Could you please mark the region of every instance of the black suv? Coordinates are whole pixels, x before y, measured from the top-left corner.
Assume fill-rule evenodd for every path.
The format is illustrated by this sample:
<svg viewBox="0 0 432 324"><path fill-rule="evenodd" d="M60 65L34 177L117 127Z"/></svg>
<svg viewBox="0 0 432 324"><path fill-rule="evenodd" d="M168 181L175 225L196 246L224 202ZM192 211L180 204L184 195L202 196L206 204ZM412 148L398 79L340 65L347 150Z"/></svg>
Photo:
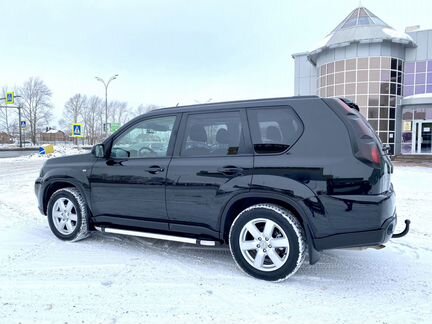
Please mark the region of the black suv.
<svg viewBox="0 0 432 324"><path fill-rule="evenodd" d="M274 281L285 279L296 272L304 260L307 250L311 265L319 259L319 251L335 248L383 245L392 236L401 236L408 231L408 222L403 234L393 235L396 223L395 197L390 178L393 167L374 131L353 105L340 99L325 99L317 97L292 97L219 103L159 109L133 119L87 154L50 159L44 165L35 186L40 211L47 216L51 230L59 239L75 241L86 237L91 230L208 245L227 243L238 266L247 273L257 278Z"/></svg>

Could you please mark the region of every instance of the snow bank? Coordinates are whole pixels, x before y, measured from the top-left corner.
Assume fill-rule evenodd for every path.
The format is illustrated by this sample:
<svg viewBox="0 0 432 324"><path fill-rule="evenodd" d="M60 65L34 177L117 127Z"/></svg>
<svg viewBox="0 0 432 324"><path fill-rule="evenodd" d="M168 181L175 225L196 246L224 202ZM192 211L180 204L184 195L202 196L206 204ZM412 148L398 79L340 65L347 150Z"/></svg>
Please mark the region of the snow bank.
<svg viewBox="0 0 432 324"><path fill-rule="evenodd" d="M41 154L38 152L31 152L27 155L13 158L9 158L1 159L0 161L15 161L40 160L44 160L52 158L70 155L81 154L90 152L90 148L84 148L76 146L68 145L54 145L54 153L50 154Z"/></svg>

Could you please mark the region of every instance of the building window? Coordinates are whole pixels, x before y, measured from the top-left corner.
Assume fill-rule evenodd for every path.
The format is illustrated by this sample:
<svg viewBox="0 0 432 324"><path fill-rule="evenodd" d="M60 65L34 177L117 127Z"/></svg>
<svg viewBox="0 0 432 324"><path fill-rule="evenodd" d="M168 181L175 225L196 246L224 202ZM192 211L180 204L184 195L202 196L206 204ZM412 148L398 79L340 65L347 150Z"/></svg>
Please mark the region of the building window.
<svg viewBox="0 0 432 324"><path fill-rule="evenodd" d="M394 145L395 118L396 99L402 95L402 83L405 71L405 86L403 91L414 94L420 91L426 92L429 80L429 66L428 61L424 64L409 63L405 65L402 59L391 57L370 57L336 61L319 66L319 81L318 94L323 97L345 97L355 102L359 105L361 113L366 117L377 132L384 144ZM430 66L430 88L432 91L432 60ZM423 87L417 87L417 79Z"/></svg>
<svg viewBox="0 0 432 324"><path fill-rule="evenodd" d="M425 61L408 62L405 64L404 83L403 96L409 96L417 94L432 93L432 60Z"/></svg>
<svg viewBox="0 0 432 324"><path fill-rule="evenodd" d="M402 123L401 128L402 132L401 145L401 154L432 154L432 149L430 140L432 132L432 111L428 108L406 107L402 107Z"/></svg>

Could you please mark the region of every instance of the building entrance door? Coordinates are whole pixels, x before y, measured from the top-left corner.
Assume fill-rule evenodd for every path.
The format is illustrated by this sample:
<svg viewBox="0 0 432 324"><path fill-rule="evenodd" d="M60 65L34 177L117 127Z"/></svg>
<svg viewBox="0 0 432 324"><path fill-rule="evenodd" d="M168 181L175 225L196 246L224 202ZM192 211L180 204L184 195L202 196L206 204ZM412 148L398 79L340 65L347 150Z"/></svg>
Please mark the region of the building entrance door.
<svg viewBox="0 0 432 324"><path fill-rule="evenodd" d="M432 120L423 120L419 121L414 121L414 125L412 141L413 153L420 154L432 154Z"/></svg>

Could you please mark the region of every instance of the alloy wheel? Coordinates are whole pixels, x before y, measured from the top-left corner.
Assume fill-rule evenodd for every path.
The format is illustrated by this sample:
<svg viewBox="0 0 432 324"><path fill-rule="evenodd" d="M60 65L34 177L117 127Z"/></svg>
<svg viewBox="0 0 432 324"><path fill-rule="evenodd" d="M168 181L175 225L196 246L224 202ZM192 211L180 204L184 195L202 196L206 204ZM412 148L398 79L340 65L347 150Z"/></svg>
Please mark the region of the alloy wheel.
<svg viewBox="0 0 432 324"><path fill-rule="evenodd" d="M77 214L77 210L75 206L72 201L67 198L62 197L55 201L52 209L52 213L53 217L52 217L54 225L58 231L62 234L66 235L70 235L76 229L78 216Z"/></svg>
<svg viewBox="0 0 432 324"><path fill-rule="evenodd" d="M273 271L278 269L284 265L288 258L289 254L289 241L287 236L283 229L275 222L269 219L263 218L258 218L250 221L244 225L240 233L239 240L239 244L241 252L246 261L255 268L261 271Z"/></svg>

